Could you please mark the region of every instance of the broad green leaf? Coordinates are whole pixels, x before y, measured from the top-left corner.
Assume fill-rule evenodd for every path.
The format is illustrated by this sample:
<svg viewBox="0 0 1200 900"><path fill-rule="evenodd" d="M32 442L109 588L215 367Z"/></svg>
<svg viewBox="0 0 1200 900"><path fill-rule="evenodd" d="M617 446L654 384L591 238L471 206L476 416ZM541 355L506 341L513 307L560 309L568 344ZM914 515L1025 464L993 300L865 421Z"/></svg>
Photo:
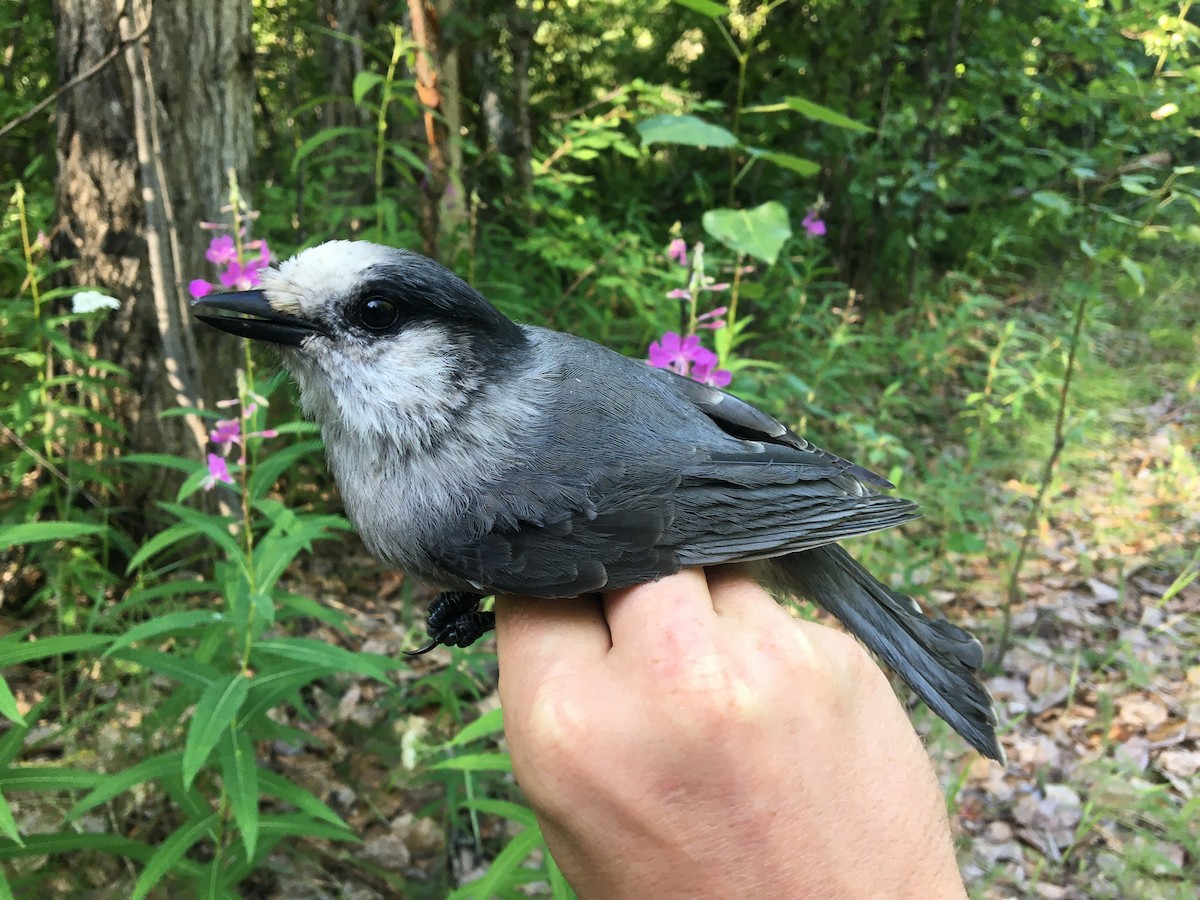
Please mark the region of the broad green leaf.
<svg viewBox="0 0 1200 900"><path fill-rule="evenodd" d="M460 730L450 742L450 746L457 746L487 735L499 732L503 729L503 710L499 706L483 714L478 718Z"/></svg>
<svg viewBox="0 0 1200 900"><path fill-rule="evenodd" d="M637 129L645 146L657 143L678 144L690 146L723 148L737 145L737 138L729 131L719 126L708 123L694 116L665 114L650 118L638 124Z"/></svg>
<svg viewBox="0 0 1200 900"><path fill-rule="evenodd" d="M217 814L213 813L199 820L186 824L175 831L162 842L149 860L136 882L132 894L132 900L142 900L159 881L181 861L186 853L208 832L213 831L218 819Z"/></svg>
<svg viewBox="0 0 1200 900"><path fill-rule="evenodd" d="M24 847L25 843L21 835L14 818L10 807L6 799L0 794L0 833L7 837L12 841L20 846Z"/></svg>
<svg viewBox="0 0 1200 900"><path fill-rule="evenodd" d="M711 19L717 19L728 14L728 8L711 0L671 0L676 4L685 7L701 14Z"/></svg>
<svg viewBox="0 0 1200 900"><path fill-rule="evenodd" d="M789 154L770 151L751 150L752 155L757 158L762 159L806 177L818 174L822 168L819 163Z"/></svg>
<svg viewBox="0 0 1200 900"><path fill-rule="evenodd" d="M352 88L353 101L356 106L361 104L367 93L377 85L384 82L384 77L376 72L366 71L361 71L355 76Z"/></svg>
<svg viewBox="0 0 1200 900"><path fill-rule="evenodd" d="M0 674L0 714L2 714L11 721L20 725L25 725L26 723L20 713L16 699L8 685L6 680Z"/></svg>
<svg viewBox="0 0 1200 900"><path fill-rule="evenodd" d="M105 531L103 526L65 521L49 521L45 522L32 522L0 526L0 550L15 546L49 541L70 540Z"/></svg>
<svg viewBox="0 0 1200 900"><path fill-rule="evenodd" d="M466 754L437 762L428 767L432 770L448 770L472 772L488 771L511 772L512 768L511 760L507 754L495 753L481 753L479 754Z"/></svg>
<svg viewBox="0 0 1200 900"><path fill-rule="evenodd" d="M0 641L0 669L37 659L92 650L109 644L114 639L108 635L88 634L50 636L36 641Z"/></svg>
<svg viewBox="0 0 1200 900"><path fill-rule="evenodd" d="M112 799L139 784L178 773L182 763L182 752L170 752L145 759L126 769L105 776L95 788L75 803L66 814L66 822L70 823L89 810Z"/></svg>
<svg viewBox="0 0 1200 900"><path fill-rule="evenodd" d="M258 839L259 817L258 800L259 796L258 773L253 744L245 733L239 730L226 728L219 743L218 758L224 788L246 851L247 858L253 857Z"/></svg>
<svg viewBox="0 0 1200 900"><path fill-rule="evenodd" d="M246 697L250 686L250 680L240 673L214 682L200 697L189 726L182 762L183 783L185 787L190 786L199 770L209 756L225 728L233 721Z"/></svg>
<svg viewBox="0 0 1200 900"><path fill-rule="evenodd" d="M745 113L770 113L788 110L796 112L811 120L859 132L869 132L871 128L841 113L800 97L789 97L780 103L763 105L744 109Z"/></svg>
<svg viewBox="0 0 1200 900"><path fill-rule="evenodd" d="M210 610L181 610L163 615L134 626L116 639L105 655L110 655L116 651L137 642L164 635L173 634L203 626L223 623L227 620L223 613Z"/></svg>
<svg viewBox="0 0 1200 900"><path fill-rule="evenodd" d="M750 210L721 209L709 210L702 217L702 225L708 233L734 251L748 254L771 264L775 263L783 246L792 234L786 209L778 201L769 201Z"/></svg>

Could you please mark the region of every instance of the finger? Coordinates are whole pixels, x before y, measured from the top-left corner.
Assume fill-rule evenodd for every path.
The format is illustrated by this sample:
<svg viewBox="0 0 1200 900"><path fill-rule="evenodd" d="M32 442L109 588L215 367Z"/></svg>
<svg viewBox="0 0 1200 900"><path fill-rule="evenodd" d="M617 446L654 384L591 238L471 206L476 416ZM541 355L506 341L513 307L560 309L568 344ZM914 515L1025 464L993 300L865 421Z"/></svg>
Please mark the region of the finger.
<svg viewBox="0 0 1200 900"><path fill-rule="evenodd" d="M780 627L791 617L753 576L749 567L735 564L709 568L707 572L708 583L714 609L719 616L746 624L769 624Z"/></svg>
<svg viewBox="0 0 1200 900"><path fill-rule="evenodd" d="M547 599L504 595L496 597L494 609L496 616L497 651L502 674L515 683L547 677L556 667L603 659L611 645L608 629L599 601L594 595L564 599Z"/></svg>
<svg viewBox="0 0 1200 900"><path fill-rule="evenodd" d="M699 639L699 634L714 624L716 619L704 570L695 567L653 582L603 594L603 608L614 649L629 649L640 652L660 646L662 641L674 637Z"/></svg>

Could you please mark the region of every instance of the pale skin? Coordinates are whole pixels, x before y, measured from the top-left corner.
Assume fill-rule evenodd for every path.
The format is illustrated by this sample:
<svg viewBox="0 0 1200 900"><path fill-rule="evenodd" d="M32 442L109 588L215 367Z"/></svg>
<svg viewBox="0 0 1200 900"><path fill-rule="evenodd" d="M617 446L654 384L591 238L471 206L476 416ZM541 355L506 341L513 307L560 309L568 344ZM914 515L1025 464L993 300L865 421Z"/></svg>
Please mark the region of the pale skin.
<svg viewBox="0 0 1200 900"><path fill-rule="evenodd" d="M829 627L793 618L753 581L734 569L687 570L655 583L579 601L501 597L496 604L501 696L514 771L535 812L556 862L582 898L787 897L842 898L961 898L966 895L955 862L944 800L926 753L882 672L856 641Z"/></svg>

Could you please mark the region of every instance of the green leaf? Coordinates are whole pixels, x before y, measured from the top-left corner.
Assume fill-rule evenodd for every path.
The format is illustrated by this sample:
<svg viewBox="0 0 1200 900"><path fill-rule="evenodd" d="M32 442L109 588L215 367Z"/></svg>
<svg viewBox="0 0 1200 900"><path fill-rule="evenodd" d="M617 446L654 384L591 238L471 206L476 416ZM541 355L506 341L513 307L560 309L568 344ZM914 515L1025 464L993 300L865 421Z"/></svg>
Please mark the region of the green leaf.
<svg viewBox="0 0 1200 900"><path fill-rule="evenodd" d="M762 159L806 177L818 174L821 169L820 164L810 160L784 153L751 149L751 154L757 158Z"/></svg>
<svg viewBox="0 0 1200 900"><path fill-rule="evenodd" d="M159 881L181 861L185 853L207 833L213 831L218 819L217 814L213 813L201 819L180 827L162 842L149 860L135 884L131 900L142 900Z"/></svg>
<svg viewBox="0 0 1200 900"><path fill-rule="evenodd" d="M261 791L295 807L299 810L315 818L324 820L350 833L350 826L327 806L311 793L280 775L265 769L257 772Z"/></svg>
<svg viewBox="0 0 1200 900"><path fill-rule="evenodd" d="M2 834L18 845L24 847L25 843L18 828L7 800L2 796L0 796L0 834Z"/></svg>
<svg viewBox="0 0 1200 900"><path fill-rule="evenodd" d="M728 14L728 8L711 0L672 0L675 4L685 7L701 14L711 19L717 19Z"/></svg>
<svg viewBox="0 0 1200 900"><path fill-rule="evenodd" d="M16 699L8 685L7 681L0 674L0 714L2 714L11 721L22 726L27 724L21 715L19 709Z"/></svg>
<svg viewBox="0 0 1200 900"><path fill-rule="evenodd" d="M177 681L199 693L206 689L222 674L217 668L193 657L143 648L124 648L112 654L113 659L128 662Z"/></svg>
<svg viewBox="0 0 1200 900"><path fill-rule="evenodd" d="M245 848L247 858L253 857L258 839L259 819L258 801L259 797L258 773L253 744L242 730L226 729L219 744L218 757L224 788Z"/></svg>
<svg viewBox="0 0 1200 900"><path fill-rule="evenodd" d="M1031 194L1031 199L1037 204L1045 208L1051 209L1068 217L1074 210L1073 206L1067 199L1057 192L1049 191L1038 191Z"/></svg>
<svg viewBox="0 0 1200 900"><path fill-rule="evenodd" d="M744 113L770 113L788 110L796 112L811 120L859 132L870 132L869 127L853 119L826 107L800 97L789 97L779 103L746 108Z"/></svg>
<svg viewBox="0 0 1200 900"><path fill-rule="evenodd" d="M792 234L786 209L778 201L769 201L750 210L721 209L709 210L702 217L703 227L709 234L734 251L748 254L771 264L775 263L783 246Z"/></svg>
<svg viewBox="0 0 1200 900"><path fill-rule="evenodd" d="M694 116L665 114L650 118L638 124L637 129L645 146L657 143L678 144L690 146L723 148L737 145L737 138L729 131L719 126L708 123Z"/></svg>
<svg viewBox="0 0 1200 900"><path fill-rule="evenodd" d="M160 616L134 626L116 639L105 655L109 655L136 642L159 636L178 633L198 627L225 623L227 619L223 613L211 610L181 610Z"/></svg>
<svg viewBox="0 0 1200 900"><path fill-rule="evenodd" d="M126 769L103 777L102 781L91 791L75 803L66 814L65 821L70 823L89 810L106 802L137 785L157 778L166 777L179 772L182 760L182 752L169 752L145 759Z"/></svg>
<svg viewBox="0 0 1200 900"><path fill-rule="evenodd" d="M38 792L85 789L93 787L106 777L103 773L49 766L17 766L0 769L0 789L7 791L34 791Z"/></svg>
<svg viewBox="0 0 1200 900"><path fill-rule="evenodd" d="M90 650L109 644L113 640L111 636L92 634L78 634L53 636L34 641L0 641L0 669L38 659Z"/></svg>
<svg viewBox="0 0 1200 900"><path fill-rule="evenodd" d="M361 839L352 832L320 822L316 822L301 814L284 814L282 815L263 815L260 820L260 835L264 837L269 836L282 835L286 837L295 837L299 836L321 838L333 840L351 841L361 843Z"/></svg>
<svg viewBox="0 0 1200 900"><path fill-rule="evenodd" d="M527 827L536 827L537 822L535 813L529 808L511 801L482 797L463 800L462 806L487 814L500 816L509 819Z"/></svg>
<svg viewBox="0 0 1200 900"><path fill-rule="evenodd" d="M499 706L483 714L460 730L449 743L450 746L457 746L477 739L481 737L499 732L503 729L503 710Z"/></svg>
<svg viewBox="0 0 1200 900"><path fill-rule="evenodd" d="M466 754L437 762L428 767L432 770L448 770L470 772L492 771L501 772L512 772L511 760L508 754L494 753L481 753L479 754Z"/></svg>
<svg viewBox="0 0 1200 900"><path fill-rule="evenodd" d="M301 163L310 155L325 144L343 137L350 138L360 138L361 129L357 126L340 126L321 130L307 139L297 149L292 164L292 174L299 171Z"/></svg>
<svg viewBox="0 0 1200 900"><path fill-rule="evenodd" d="M189 726L182 762L183 785L189 787L201 767L209 756L225 728L233 721L246 697L250 686L250 680L240 673L216 681L201 695Z"/></svg>
<svg viewBox="0 0 1200 900"><path fill-rule="evenodd" d="M543 845L543 839L539 829L535 827L525 829L513 837L494 859L483 877L454 892L450 897L483 897L487 898L500 896L499 887L510 883L516 871L521 865L538 847Z"/></svg>
<svg viewBox="0 0 1200 900"><path fill-rule="evenodd" d="M376 72L366 71L360 71L355 77L353 82L352 91L353 101L356 106L361 104L366 94L376 86L384 82L384 77Z"/></svg>
<svg viewBox="0 0 1200 900"><path fill-rule="evenodd" d="M65 521L48 521L46 522L30 522L13 525L0 526L0 550L15 546L49 541L70 540L85 536L99 533L105 530L103 526Z"/></svg>
<svg viewBox="0 0 1200 900"><path fill-rule="evenodd" d="M309 639L281 637L257 642L253 646L252 655L263 653L298 662L327 666L333 671L354 672L370 676L382 681L388 681L387 672L403 667L405 663L377 654L357 653L332 645Z"/></svg>

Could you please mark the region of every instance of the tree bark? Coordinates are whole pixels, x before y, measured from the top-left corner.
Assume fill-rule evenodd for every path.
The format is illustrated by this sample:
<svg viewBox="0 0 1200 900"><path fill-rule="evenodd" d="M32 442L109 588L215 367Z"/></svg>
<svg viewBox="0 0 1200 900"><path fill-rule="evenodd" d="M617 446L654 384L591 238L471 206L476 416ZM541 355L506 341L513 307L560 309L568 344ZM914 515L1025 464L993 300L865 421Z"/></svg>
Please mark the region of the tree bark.
<svg viewBox="0 0 1200 900"><path fill-rule="evenodd" d="M117 418L128 431L127 448L133 451L165 452L195 458L202 453L207 435L199 416L160 418L163 411L178 406L201 407L209 401L233 395L233 374L240 354L236 343L194 325L188 313L187 281L212 274L203 256L210 236L199 228L200 222L226 220L229 171L244 175L253 143L253 51L250 0L55 0L60 84L88 68L118 44L145 28L145 36L128 44L121 58L61 96L58 103L57 184L58 225L51 250L56 258L70 260L69 278L74 284L100 286L122 301L122 307L96 334L96 353L130 372L130 384L117 394ZM162 484L130 484L125 504L141 510L162 493Z"/></svg>

